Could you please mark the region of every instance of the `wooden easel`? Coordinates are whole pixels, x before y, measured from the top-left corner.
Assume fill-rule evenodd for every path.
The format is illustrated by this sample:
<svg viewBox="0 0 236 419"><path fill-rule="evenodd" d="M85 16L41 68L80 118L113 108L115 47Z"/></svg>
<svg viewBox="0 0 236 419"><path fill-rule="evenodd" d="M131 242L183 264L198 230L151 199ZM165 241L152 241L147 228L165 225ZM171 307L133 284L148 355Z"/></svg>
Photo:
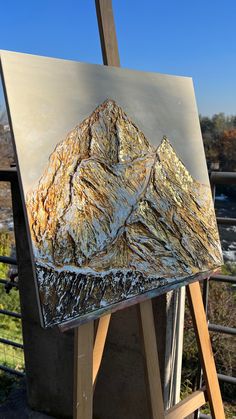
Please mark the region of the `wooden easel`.
<svg viewBox="0 0 236 419"><path fill-rule="evenodd" d="M223 406L209 334L199 282L195 282L187 286L187 294L196 335L206 387L195 392L173 407L166 411L164 409L160 374L154 321L152 305L152 301L148 300L137 305L137 311L139 316L141 333L144 347L150 399L151 419L183 419L209 401L212 417L216 419L221 419L225 418ZM110 320L110 314L99 318L96 333L94 333L94 322L87 323L75 329L74 340L75 344L74 419L92 419L93 391L101 362ZM112 0L95 0L104 65L120 66L117 42L112 7Z"/></svg>

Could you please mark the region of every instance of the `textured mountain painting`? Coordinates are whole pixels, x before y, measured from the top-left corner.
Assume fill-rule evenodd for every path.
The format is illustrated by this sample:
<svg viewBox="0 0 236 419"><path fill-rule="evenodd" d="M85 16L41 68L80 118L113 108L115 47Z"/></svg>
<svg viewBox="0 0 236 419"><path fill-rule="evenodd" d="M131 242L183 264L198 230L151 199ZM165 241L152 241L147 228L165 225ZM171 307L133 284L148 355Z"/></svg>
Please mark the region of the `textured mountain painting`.
<svg viewBox="0 0 236 419"><path fill-rule="evenodd" d="M36 188L28 193L26 201L34 252L36 260L36 271L45 326L49 326L63 322L79 316L90 315L101 309L107 310L111 306L159 287L193 278L202 273L208 273L222 264L221 251L209 186L200 183L193 178L175 153L170 140L164 137L156 149L139 129L113 100L108 100L103 103L86 119L72 130L63 141L58 144L49 159L48 165L38 183Z"/></svg>

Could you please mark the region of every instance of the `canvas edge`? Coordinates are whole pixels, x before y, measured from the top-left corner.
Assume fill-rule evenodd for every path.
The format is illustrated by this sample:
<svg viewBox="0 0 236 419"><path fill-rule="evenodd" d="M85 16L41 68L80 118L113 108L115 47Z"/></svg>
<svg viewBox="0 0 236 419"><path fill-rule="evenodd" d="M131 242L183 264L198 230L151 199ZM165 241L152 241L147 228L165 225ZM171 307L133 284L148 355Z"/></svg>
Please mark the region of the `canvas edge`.
<svg viewBox="0 0 236 419"><path fill-rule="evenodd" d="M17 175L22 203L23 210L25 221L27 235L30 253L30 257L32 270L37 302L40 324L45 330L46 328L43 317L41 300L40 299L38 284L36 276L35 261L33 250L32 241L31 237L27 211L26 206L24 192L21 175L16 144L15 139L14 131L9 104L7 90L4 73L4 58L2 54L2 50L0 50L0 76L2 83L4 98L6 106L7 115L8 117L10 130L15 159L16 161Z"/></svg>
<svg viewBox="0 0 236 419"><path fill-rule="evenodd" d="M14 54L27 56L31 56L37 59L37 58L51 60L60 61L78 64L82 66L93 66L99 68L104 67L105 71L119 72L123 72L132 73L134 72L138 74L148 74L152 76L156 75L176 78L193 80L191 75L187 75L171 74L163 72L145 70L143 69L136 69L128 67L107 66L100 63L96 63L80 61L70 58L53 57L47 55L33 54L26 52L0 49L0 55L3 54L3 55L7 54L12 55Z"/></svg>

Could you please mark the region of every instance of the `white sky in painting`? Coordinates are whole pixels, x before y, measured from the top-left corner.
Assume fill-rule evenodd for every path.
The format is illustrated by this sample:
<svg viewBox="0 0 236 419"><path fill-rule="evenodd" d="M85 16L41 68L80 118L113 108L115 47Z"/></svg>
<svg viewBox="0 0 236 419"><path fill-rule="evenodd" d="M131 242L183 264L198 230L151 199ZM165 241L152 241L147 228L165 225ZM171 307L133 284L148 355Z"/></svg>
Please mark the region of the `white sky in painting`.
<svg viewBox="0 0 236 419"><path fill-rule="evenodd" d="M149 141L156 146L161 142L163 135L167 136L178 154L194 178L204 183L208 183L208 178L197 110L192 82L191 78L164 75L157 73L147 73L62 60L16 53L1 51L1 59L12 121L24 192L25 193L35 185L43 172L50 154L58 143L65 138L67 133L91 114L96 107L108 98L115 100L143 132Z"/></svg>

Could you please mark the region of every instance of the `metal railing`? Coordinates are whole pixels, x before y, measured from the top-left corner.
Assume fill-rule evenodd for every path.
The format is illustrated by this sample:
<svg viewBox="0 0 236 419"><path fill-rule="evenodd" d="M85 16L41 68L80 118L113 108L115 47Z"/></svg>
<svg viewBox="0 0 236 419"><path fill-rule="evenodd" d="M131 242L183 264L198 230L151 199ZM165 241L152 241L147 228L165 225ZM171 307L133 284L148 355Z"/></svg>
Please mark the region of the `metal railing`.
<svg viewBox="0 0 236 419"><path fill-rule="evenodd" d="M0 169L0 182L9 182L11 185L13 182L17 182L17 175L16 168L10 168L8 169ZM0 337L0 344L2 344L14 348L19 349L23 351L23 344L20 343L13 340ZM8 373L13 374L17 376L22 376L26 375L23 372L6 365L0 364L0 370L4 371ZM0 286L4 286L10 290L13 287L18 290L18 284L14 280L2 278L0 281ZM20 320L22 316L20 313L12 311L5 309L0 309L0 315L12 317ZM0 259L0 263L8 264L10 265L17 266L17 259L12 257L2 256L1 254Z"/></svg>
<svg viewBox="0 0 236 419"><path fill-rule="evenodd" d="M212 193L215 201L215 193L216 185L236 185L236 172L212 172L210 175L210 180L212 188ZM214 332L231 335L232 336L236 335L236 328L232 327L228 327L221 325L209 323L208 326L209 331ZM210 281L221 282L236 285L236 276L220 275L216 275L211 277L210 276ZM209 279L205 279L203 286L203 298L205 310L207 315L208 310L209 288ZM236 225L236 218L220 217L216 217L218 225ZM236 377L234 377L222 374L217 374L219 381L234 385L236 384ZM195 419L210 419L212 416L201 414L198 410L195 414ZM200 369L199 379L198 385L201 386L202 384L202 370Z"/></svg>

